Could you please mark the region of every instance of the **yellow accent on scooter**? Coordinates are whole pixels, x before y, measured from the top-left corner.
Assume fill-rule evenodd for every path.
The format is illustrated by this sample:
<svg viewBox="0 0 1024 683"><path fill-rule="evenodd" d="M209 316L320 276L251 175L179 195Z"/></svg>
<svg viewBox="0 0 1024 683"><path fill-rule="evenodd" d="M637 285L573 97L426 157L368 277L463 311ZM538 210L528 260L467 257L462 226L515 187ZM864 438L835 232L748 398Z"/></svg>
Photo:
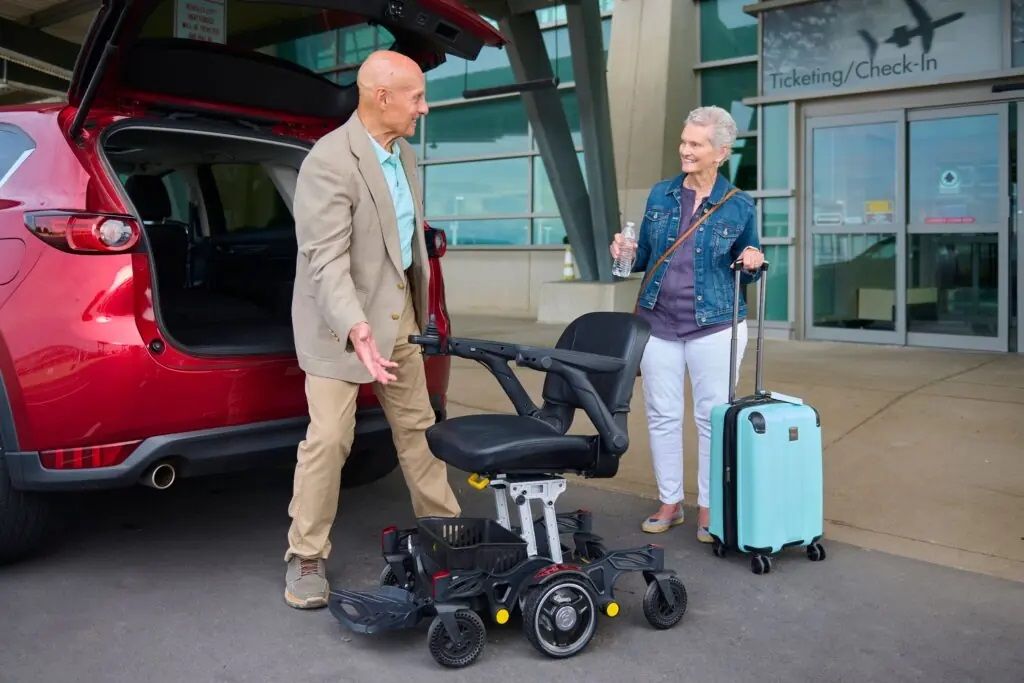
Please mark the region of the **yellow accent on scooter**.
<svg viewBox="0 0 1024 683"><path fill-rule="evenodd" d="M510 614L508 610L504 608L500 608L495 614L494 618L496 622L500 625L504 625L508 622L510 618Z"/></svg>
<svg viewBox="0 0 1024 683"><path fill-rule="evenodd" d="M490 480L475 473L472 473L467 480L470 486L479 491L484 490L489 484Z"/></svg>

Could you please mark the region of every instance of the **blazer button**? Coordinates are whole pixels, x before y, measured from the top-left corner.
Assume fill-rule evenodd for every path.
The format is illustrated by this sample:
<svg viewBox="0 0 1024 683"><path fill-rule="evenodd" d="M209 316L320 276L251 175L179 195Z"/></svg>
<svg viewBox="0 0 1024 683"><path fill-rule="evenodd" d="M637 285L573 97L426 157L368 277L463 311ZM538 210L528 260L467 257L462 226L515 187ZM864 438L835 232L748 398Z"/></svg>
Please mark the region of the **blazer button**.
<svg viewBox="0 0 1024 683"><path fill-rule="evenodd" d="M398 283L397 287L398 287L399 290L404 290L405 288L405 284L403 283Z"/></svg>
<svg viewBox="0 0 1024 683"><path fill-rule="evenodd" d="M391 315L392 319L396 321L400 319L400 315L396 313L395 313Z"/></svg>

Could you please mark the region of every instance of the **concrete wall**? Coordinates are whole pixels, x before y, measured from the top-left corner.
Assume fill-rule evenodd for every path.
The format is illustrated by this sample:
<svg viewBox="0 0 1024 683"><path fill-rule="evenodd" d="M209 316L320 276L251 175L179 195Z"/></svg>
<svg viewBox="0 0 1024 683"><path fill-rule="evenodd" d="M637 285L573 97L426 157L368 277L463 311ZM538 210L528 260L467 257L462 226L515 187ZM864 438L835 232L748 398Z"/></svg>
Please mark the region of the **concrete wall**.
<svg viewBox="0 0 1024 683"><path fill-rule="evenodd" d="M563 250L541 249L530 250L526 249L480 250L450 249L442 259L448 310L453 314L471 313L515 317L535 318L539 307L540 290L543 282L561 280L564 254Z"/></svg>

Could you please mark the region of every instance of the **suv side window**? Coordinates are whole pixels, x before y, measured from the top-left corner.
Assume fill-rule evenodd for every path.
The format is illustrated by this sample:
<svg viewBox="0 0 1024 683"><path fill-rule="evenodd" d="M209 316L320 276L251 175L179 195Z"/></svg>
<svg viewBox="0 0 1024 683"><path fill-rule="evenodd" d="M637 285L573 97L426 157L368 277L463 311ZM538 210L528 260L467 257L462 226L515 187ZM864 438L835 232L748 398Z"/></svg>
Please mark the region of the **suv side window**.
<svg viewBox="0 0 1024 683"><path fill-rule="evenodd" d="M224 215L224 229L228 234L268 230L292 229L293 221L290 211L263 166L253 163L244 164L215 164L210 166Z"/></svg>
<svg viewBox="0 0 1024 683"><path fill-rule="evenodd" d="M0 186L1 188L36 147L34 141L21 129L9 124L0 123Z"/></svg>
<svg viewBox="0 0 1024 683"><path fill-rule="evenodd" d="M191 193L189 185L183 174L175 170L167 173L162 177L162 181L168 194L171 204L171 219L179 222L190 223L190 203Z"/></svg>

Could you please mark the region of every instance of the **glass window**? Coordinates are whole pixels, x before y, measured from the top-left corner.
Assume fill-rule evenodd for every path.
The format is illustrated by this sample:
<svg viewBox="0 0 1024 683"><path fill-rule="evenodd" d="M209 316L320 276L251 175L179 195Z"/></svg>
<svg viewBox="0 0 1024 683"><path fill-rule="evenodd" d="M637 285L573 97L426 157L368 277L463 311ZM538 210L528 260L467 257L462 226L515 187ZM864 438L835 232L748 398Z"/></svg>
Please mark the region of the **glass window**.
<svg viewBox="0 0 1024 683"><path fill-rule="evenodd" d="M433 109L428 115L425 155L431 159L477 156L484 154L496 154L529 150L530 140L525 110L518 98L503 100L487 101Z"/></svg>
<svg viewBox="0 0 1024 683"><path fill-rule="evenodd" d="M181 171L171 171L161 178L171 203L171 212L170 219L176 221L190 223L191 190Z"/></svg>
<svg viewBox="0 0 1024 683"><path fill-rule="evenodd" d="M762 189L789 189L789 106L785 104L763 106L762 112L762 121L763 129L761 133L763 157L762 174Z"/></svg>
<svg viewBox="0 0 1024 683"><path fill-rule="evenodd" d="M428 216L480 216L527 213L529 209L528 182L529 158L520 158L449 164L430 165L424 168L426 192L426 211ZM524 221L529 235L528 221Z"/></svg>
<svg viewBox="0 0 1024 683"><path fill-rule="evenodd" d="M913 234L909 236L907 311L908 332L971 336L998 337L999 311L998 288L998 234L959 234Z"/></svg>
<svg viewBox="0 0 1024 683"><path fill-rule="evenodd" d="M756 64L742 64L738 65L704 70L701 75L701 102L704 106L715 105L723 108L732 115L740 131L756 130L757 125L754 107L743 104L741 100L746 97L754 97L757 93L757 75Z"/></svg>
<svg viewBox="0 0 1024 683"><path fill-rule="evenodd" d="M562 82L572 82L574 77L569 39L568 28L565 26L545 31L543 35L544 42L554 75Z"/></svg>
<svg viewBox="0 0 1024 683"><path fill-rule="evenodd" d="M449 246L515 246L528 245L530 240L530 220L526 218L515 218L517 219L430 221L432 227L444 230Z"/></svg>
<svg viewBox="0 0 1024 683"><path fill-rule="evenodd" d="M815 234L813 240L813 324L817 326L852 329L883 330L895 330L896 284L896 236L891 234Z"/></svg>
<svg viewBox="0 0 1024 683"><path fill-rule="evenodd" d="M813 135L813 224L820 225L894 224L895 219L897 151L897 127L895 123L886 122L859 125L816 129Z"/></svg>
<svg viewBox="0 0 1024 683"><path fill-rule="evenodd" d="M34 141L20 129L9 124L0 124L0 187L11 176L18 165L23 162L30 152L35 149Z"/></svg>
<svg viewBox="0 0 1024 683"><path fill-rule="evenodd" d="M757 18L746 13L741 9L751 0L703 0L700 4L700 61L713 61L757 54Z"/></svg>
<svg viewBox="0 0 1024 683"><path fill-rule="evenodd" d="M762 237L768 238L779 237L787 237L789 233L789 198L766 198L761 200L762 218Z"/></svg>
<svg viewBox="0 0 1024 683"><path fill-rule="evenodd" d="M765 319L769 321L788 321L789 263L790 247L786 245L768 245L764 247L766 260L770 263L770 268L767 274L767 284L765 314Z"/></svg>
<svg viewBox="0 0 1024 683"><path fill-rule="evenodd" d="M289 210L264 168L257 164L217 164L210 166L223 210L225 231L230 232L289 228L293 227L293 219Z"/></svg>
<svg viewBox="0 0 1024 683"><path fill-rule="evenodd" d="M466 71L466 60L449 56L445 62L425 73L428 101L438 101L461 98L467 82ZM495 48L482 48L481 57L486 50Z"/></svg>
<svg viewBox="0 0 1024 683"><path fill-rule="evenodd" d="M338 30L340 47L338 64L360 64L375 50L390 47L394 41L392 34L385 27L377 26L361 25Z"/></svg>
<svg viewBox="0 0 1024 683"><path fill-rule="evenodd" d="M533 220L533 243L536 245L563 245L566 237L566 233L564 223L560 218L538 218Z"/></svg>
<svg viewBox="0 0 1024 683"><path fill-rule="evenodd" d="M733 147L731 156L724 168L728 179L735 185L741 189L749 190L757 188L757 147L755 138L742 138L737 140Z"/></svg>
<svg viewBox="0 0 1024 683"><path fill-rule="evenodd" d="M915 121L909 124L909 171L910 185L909 222L913 224L932 223L973 223L992 224L998 222L1003 208L1001 197L999 172L1000 152L999 116L985 115Z"/></svg>
<svg viewBox="0 0 1024 683"><path fill-rule="evenodd" d="M276 51L276 56L298 64L314 71L318 71L334 67L338 62L337 48L338 36L336 31L329 31L320 34L304 37L278 45Z"/></svg>
<svg viewBox="0 0 1024 683"><path fill-rule="evenodd" d="M542 157L536 155L533 159L534 177L534 198L533 212L558 214L559 210L553 192L550 181L545 168ZM586 177L583 153L577 153L578 162L586 184Z"/></svg>

